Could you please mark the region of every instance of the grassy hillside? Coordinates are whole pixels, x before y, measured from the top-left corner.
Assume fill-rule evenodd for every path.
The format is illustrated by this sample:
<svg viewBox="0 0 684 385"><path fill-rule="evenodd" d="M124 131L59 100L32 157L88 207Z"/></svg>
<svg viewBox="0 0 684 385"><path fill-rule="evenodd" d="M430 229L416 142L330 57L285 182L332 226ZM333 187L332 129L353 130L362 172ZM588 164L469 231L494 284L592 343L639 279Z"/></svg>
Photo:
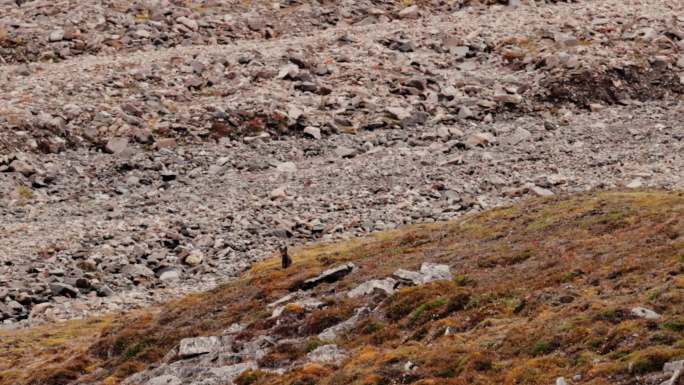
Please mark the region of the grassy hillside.
<svg viewBox="0 0 684 385"><path fill-rule="evenodd" d="M297 338L302 342L277 347L259 363L265 368L300 362L313 347L332 342L355 353L338 368L312 364L298 365L283 376L256 371L243 374L239 384L480 384L552 384L556 377L580 375L582 384L647 384L649 374L660 370L664 362L684 356L684 192L602 192L575 196L533 200L448 223L414 226L347 242L295 249L293 267L282 271L276 258L256 265L239 280L203 294L189 296L151 311L16 332L0 332L0 385L65 384L76 379L111 385L159 360L185 336L218 335L235 321L249 326L237 339L246 341L268 330L282 337ZM448 264L456 278L401 290L387 298L375 296L352 299L333 295L373 278L384 278L399 268L417 270L424 261ZM286 327L276 328L265 305L282 297L305 280L329 268L351 260L359 269L336 283L320 285L313 290L328 306L310 313L293 306L285 310ZM350 317L361 305L377 309L352 332L333 341L320 341L315 336L322 330ZM631 315L631 307L644 306L663 315L657 320L648 320ZM416 368L408 373L403 368L409 360Z"/></svg>

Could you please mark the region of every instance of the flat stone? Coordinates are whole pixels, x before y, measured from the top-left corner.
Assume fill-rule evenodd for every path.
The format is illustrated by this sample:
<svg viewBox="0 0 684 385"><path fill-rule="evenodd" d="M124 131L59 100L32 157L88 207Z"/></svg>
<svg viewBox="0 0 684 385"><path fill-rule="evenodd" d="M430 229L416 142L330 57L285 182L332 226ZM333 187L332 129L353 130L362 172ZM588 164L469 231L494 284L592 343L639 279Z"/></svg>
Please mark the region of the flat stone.
<svg viewBox="0 0 684 385"><path fill-rule="evenodd" d="M170 267L166 267L159 270L156 274L159 280L166 282L170 282L179 280L181 276L181 273L179 269L174 268Z"/></svg>
<svg viewBox="0 0 684 385"><path fill-rule="evenodd" d="M307 136L316 139L321 139L322 135L320 129L316 127L309 126L305 128L304 127L303 133Z"/></svg>
<svg viewBox="0 0 684 385"><path fill-rule="evenodd" d="M415 271L411 271L403 269L399 269L393 273L393 277L397 278L400 282L409 283L415 285L419 285L423 283L423 274Z"/></svg>
<svg viewBox="0 0 684 385"><path fill-rule="evenodd" d="M634 189L642 188L643 186L643 181L639 178L635 178L627 184L626 185L627 188Z"/></svg>
<svg viewBox="0 0 684 385"><path fill-rule="evenodd" d="M514 130L514 132L505 140L511 145L516 145L522 142L529 140L532 136L532 134L527 130L523 128L518 128Z"/></svg>
<svg viewBox="0 0 684 385"><path fill-rule="evenodd" d="M365 282L353 289L348 292L347 295L348 297L353 298L371 294L376 291L384 292L386 295L390 295L394 293L394 289L397 283L395 279L390 278L386 278L381 280L377 279Z"/></svg>
<svg viewBox="0 0 684 385"><path fill-rule="evenodd" d="M656 320L660 318L661 316L653 310L642 307L636 307L631 309L631 313L634 315L638 317L643 318L650 320Z"/></svg>
<svg viewBox="0 0 684 385"><path fill-rule="evenodd" d="M671 373L673 373L679 370L684 370L684 360L679 360L677 361L672 361L664 364L663 371L667 373L673 372Z"/></svg>
<svg viewBox="0 0 684 385"><path fill-rule="evenodd" d="M49 36L49 41L52 42L58 42L63 40L65 35L65 31L62 29L57 29L53 31L52 31Z"/></svg>
<svg viewBox="0 0 684 385"><path fill-rule="evenodd" d="M105 151L111 154L120 154L124 152L128 147L129 142L127 138L123 137L116 137L108 140L105 146Z"/></svg>
<svg viewBox="0 0 684 385"><path fill-rule="evenodd" d="M313 351L308 354L307 357L310 361L318 363L327 364L339 364L346 359L347 359L348 355L345 351L341 349L336 345L325 345L317 348Z"/></svg>
<svg viewBox="0 0 684 385"><path fill-rule="evenodd" d="M189 29L193 31L198 31L199 27L198 23L194 20L191 19L183 16L176 19L177 22L183 25Z"/></svg>
<svg viewBox="0 0 684 385"><path fill-rule="evenodd" d="M466 140L466 144L472 147L483 147L491 145L495 143L496 141L495 137L489 133L479 132L481 133L477 133L469 135Z"/></svg>
<svg viewBox="0 0 684 385"><path fill-rule="evenodd" d="M62 283L50 283L50 289L53 295L58 296L62 296L69 297L73 298L78 296L79 292L76 288L70 285Z"/></svg>
<svg viewBox="0 0 684 385"><path fill-rule="evenodd" d="M152 277L155 275L153 271L147 267L143 265L139 264L130 264L125 266L121 269L121 273L126 276L131 278L142 277Z"/></svg>
<svg viewBox="0 0 684 385"><path fill-rule="evenodd" d="M293 162L282 162L276 166L276 168L279 172L288 173L294 173L297 171L297 167L295 163Z"/></svg>
<svg viewBox="0 0 684 385"><path fill-rule="evenodd" d="M389 115L391 117L398 120L403 120L407 119L411 117L411 114L409 110L401 107L387 107L385 110Z"/></svg>
<svg viewBox="0 0 684 385"><path fill-rule="evenodd" d="M453 278L448 265L438 264L425 262L421 266L420 272L424 275L425 282L429 282L437 280L452 280Z"/></svg>
<svg viewBox="0 0 684 385"><path fill-rule="evenodd" d="M244 372L248 370L254 370L258 368L258 365L254 362L250 361L232 365L209 369L209 373L212 375L220 379L222 384L232 384L234 380L240 376Z"/></svg>
<svg viewBox="0 0 684 385"><path fill-rule="evenodd" d="M664 365L663 372L667 374L672 373L671 377L660 385L681 385L684 381L681 380L684 379L684 360L679 360L677 361L668 362Z"/></svg>
<svg viewBox="0 0 684 385"><path fill-rule="evenodd" d="M154 146L155 148L160 149L168 149L175 148L177 145L176 139L172 138L159 138L161 139L156 139Z"/></svg>
<svg viewBox="0 0 684 385"><path fill-rule="evenodd" d="M184 261L187 265L192 266L196 266L202 263L204 259L204 253L203 253L199 250L196 249L191 251L189 255L185 257Z"/></svg>
<svg viewBox="0 0 684 385"><path fill-rule="evenodd" d="M356 310L354 316L336 325L330 327L326 329L322 332L318 334L318 339L325 341L331 341L335 340L338 336L351 330L356 326L361 318L366 316L371 313L371 309L367 307L363 307Z"/></svg>
<svg viewBox="0 0 684 385"><path fill-rule="evenodd" d="M549 197L554 195L553 191L534 185L529 188L529 191L536 195L540 197Z"/></svg>
<svg viewBox="0 0 684 385"><path fill-rule="evenodd" d="M440 264L429 263L425 262L421 266L420 272L411 271L403 269L398 269L392 276L402 282L414 285L419 285L439 280L449 280L453 279L449 266Z"/></svg>
<svg viewBox="0 0 684 385"><path fill-rule="evenodd" d="M324 282L328 283L332 283L337 281L352 272L355 267L354 263L346 263L346 264L329 269L326 270L316 277L306 280L302 285L302 290L309 290L315 287Z"/></svg>
<svg viewBox="0 0 684 385"><path fill-rule="evenodd" d="M209 353L221 350L223 342L221 337L213 336L208 337L202 337L186 338L181 340L178 353L179 357L186 358Z"/></svg>
<svg viewBox="0 0 684 385"><path fill-rule="evenodd" d="M20 159L16 159L9 164L9 170L20 173L27 177L35 173L36 169L28 162Z"/></svg>
<svg viewBox="0 0 684 385"><path fill-rule="evenodd" d="M399 18L406 19L412 18L416 18L420 15L419 8L417 5L412 5L401 10L398 14Z"/></svg>
<svg viewBox="0 0 684 385"><path fill-rule="evenodd" d="M164 375L156 377L155 377L146 382L145 385L182 385L182 381L177 377L172 375Z"/></svg>
<svg viewBox="0 0 684 385"><path fill-rule="evenodd" d="M354 157L357 153L355 149L347 147L342 146L335 148L335 153L338 157L345 158L350 158Z"/></svg>
<svg viewBox="0 0 684 385"><path fill-rule="evenodd" d="M286 308L291 305L303 308L305 312L309 312L323 307L325 303L314 298L308 298L300 301L293 302L288 305L278 307L274 309L271 316L274 318L276 318L283 314Z"/></svg>

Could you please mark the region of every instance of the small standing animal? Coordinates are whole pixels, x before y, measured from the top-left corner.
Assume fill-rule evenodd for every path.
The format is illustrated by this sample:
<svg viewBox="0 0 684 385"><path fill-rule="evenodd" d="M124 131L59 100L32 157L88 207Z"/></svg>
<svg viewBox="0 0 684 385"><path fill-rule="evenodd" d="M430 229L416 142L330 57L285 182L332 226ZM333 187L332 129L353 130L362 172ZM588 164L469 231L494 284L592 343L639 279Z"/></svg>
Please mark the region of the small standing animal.
<svg viewBox="0 0 684 385"><path fill-rule="evenodd" d="M281 264L283 269L287 269L288 267L292 265L293 261L289 254L288 247L289 246L281 246L279 250L281 255Z"/></svg>

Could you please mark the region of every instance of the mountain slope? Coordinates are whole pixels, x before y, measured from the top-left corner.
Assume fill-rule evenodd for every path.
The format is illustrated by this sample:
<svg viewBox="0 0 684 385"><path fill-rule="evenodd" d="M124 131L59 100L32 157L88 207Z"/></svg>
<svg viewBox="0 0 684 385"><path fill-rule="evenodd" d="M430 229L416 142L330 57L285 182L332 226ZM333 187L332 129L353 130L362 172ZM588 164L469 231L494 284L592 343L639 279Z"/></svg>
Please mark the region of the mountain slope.
<svg viewBox="0 0 684 385"><path fill-rule="evenodd" d="M282 271L276 258L258 264L238 280L204 294L192 295L154 310L100 320L76 321L51 328L0 333L0 350L12 352L0 357L0 384L41 384L94 383L116 384L133 373L156 367L162 360L167 364L127 380L142 384L166 367L225 367L239 362L252 342L265 337L272 342L254 361L255 369L241 374L238 384L550 384L561 375L571 383L596 384L659 384L664 378L661 372L664 363L684 357L684 194L675 192L601 192L574 196L533 200L448 223L415 226L337 244L324 244L291 250L294 266ZM376 293L350 298L348 291L372 279L386 279L398 269L417 270L425 262L449 265L453 278L404 287L389 295ZM230 354L179 359L173 351L182 338L230 335ZM310 279L326 269L350 262L356 266L348 275L312 286ZM345 357L326 363L316 363L311 353L334 343ZM356 315L361 314L351 329L337 333L332 340L321 339L319 333ZM305 289L273 318L269 304L298 289ZM638 315L633 309L641 307L655 312L659 317ZM75 328L95 337L78 339Z"/></svg>

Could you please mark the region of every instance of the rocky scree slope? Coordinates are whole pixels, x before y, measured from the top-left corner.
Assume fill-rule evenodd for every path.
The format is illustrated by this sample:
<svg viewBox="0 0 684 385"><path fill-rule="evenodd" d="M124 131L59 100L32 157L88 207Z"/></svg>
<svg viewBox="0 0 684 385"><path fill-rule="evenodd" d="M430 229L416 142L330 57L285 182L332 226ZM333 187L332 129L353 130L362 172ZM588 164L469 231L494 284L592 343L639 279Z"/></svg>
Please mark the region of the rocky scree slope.
<svg viewBox="0 0 684 385"><path fill-rule="evenodd" d="M676 192L612 191L532 200L450 222L413 226L341 243L315 245L291 250L294 266L282 270L279 258L257 263L242 278L206 293L193 295L152 310L11 332L0 332L0 384L256 384L586 384L679 384L684 350L684 195Z"/></svg>
<svg viewBox="0 0 684 385"><path fill-rule="evenodd" d="M413 223L445 220L492 207L510 204L526 197L626 186L633 189L646 186L680 190L684 188L684 134L680 128L684 113L676 104L649 103L639 107L622 107L568 116L567 124L551 131L533 117L492 123L485 134L478 126L464 127L463 136L417 128L334 135L318 139L290 137L274 141L233 142L229 146L209 144L151 151L129 146L125 156L80 151L46 155L24 154L10 163L11 167L0 175L0 231L8 235L0 240L0 317L8 327L74 318L157 303L186 292L207 290L222 280L237 276L254 261L267 257L285 242L300 244L322 240L337 240Z"/></svg>
<svg viewBox="0 0 684 385"><path fill-rule="evenodd" d="M56 153L68 148L91 148L117 152L120 146L106 146L112 138L165 147L174 141L193 142L263 135L303 135L307 127L311 135L416 126L437 129L530 114L557 125L569 113L563 107L598 110L614 104L631 105L650 100L677 100L683 92L684 6L677 0L526 3L516 6L470 4L463 8L456 2L419 2L407 8L400 2L349 1L342 4L280 4L275 11L261 2L249 2L255 14L244 13L242 2L97 2L90 0L57 2L32 1L19 8L4 4L9 11L0 18L0 51L6 64L0 64L0 125L5 129L0 137L0 149ZM284 23L282 33L265 33L269 19ZM326 27L330 12L344 14L344 22ZM235 27L213 28L206 19L226 20ZM168 30L160 40L143 32L157 29ZM240 29L229 42L221 34ZM270 18L271 12L287 14L284 18ZM73 56L79 52L91 52L88 56Z"/></svg>

